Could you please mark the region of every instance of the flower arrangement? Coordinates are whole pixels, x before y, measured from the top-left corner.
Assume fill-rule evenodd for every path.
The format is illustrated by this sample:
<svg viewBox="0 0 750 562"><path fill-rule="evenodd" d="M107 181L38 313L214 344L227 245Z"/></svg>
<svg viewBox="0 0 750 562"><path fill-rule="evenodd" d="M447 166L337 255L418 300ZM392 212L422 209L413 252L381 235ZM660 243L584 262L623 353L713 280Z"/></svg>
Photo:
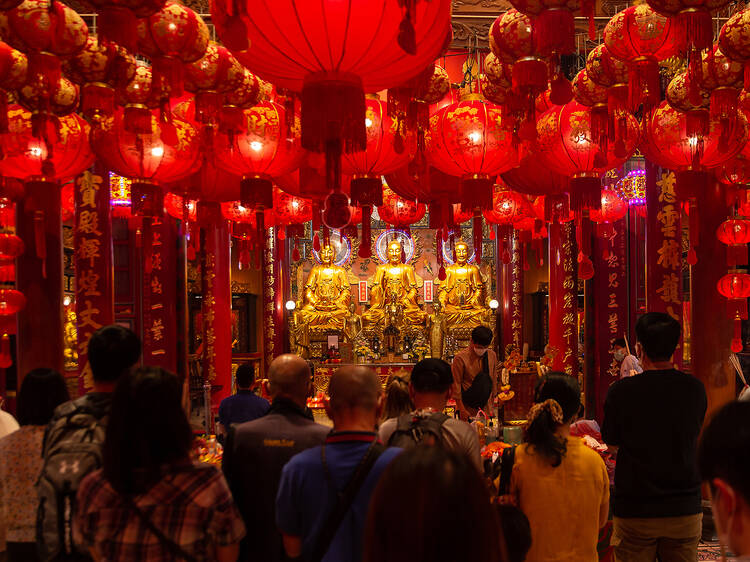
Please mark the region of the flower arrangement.
<svg viewBox="0 0 750 562"><path fill-rule="evenodd" d="M522 356L519 350L514 344L510 344L506 346L505 353L506 358L503 364L504 368L505 368L512 372L516 371L520 365L522 361Z"/></svg>

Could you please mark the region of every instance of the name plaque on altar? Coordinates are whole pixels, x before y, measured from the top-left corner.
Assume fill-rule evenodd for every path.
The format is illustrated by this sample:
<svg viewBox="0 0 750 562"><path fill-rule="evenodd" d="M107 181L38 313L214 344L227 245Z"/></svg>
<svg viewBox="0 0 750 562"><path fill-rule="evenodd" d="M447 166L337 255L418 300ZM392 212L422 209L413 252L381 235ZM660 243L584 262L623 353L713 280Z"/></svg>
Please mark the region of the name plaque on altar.
<svg viewBox="0 0 750 562"><path fill-rule="evenodd" d="M434 286L432 280L424 280L423 291L423 299L425 303L429 303L433 302L433 292Z"/></svg>

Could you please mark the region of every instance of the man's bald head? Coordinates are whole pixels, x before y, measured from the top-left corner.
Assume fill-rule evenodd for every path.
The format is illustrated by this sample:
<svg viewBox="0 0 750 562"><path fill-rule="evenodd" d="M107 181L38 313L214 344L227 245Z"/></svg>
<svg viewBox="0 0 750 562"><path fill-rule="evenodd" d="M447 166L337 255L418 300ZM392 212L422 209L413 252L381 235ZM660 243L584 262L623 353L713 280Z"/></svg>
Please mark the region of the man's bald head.
<svg viewBox="0 0 750 562"><path fill-rule="evenodd" d="M268 373L269 385L269 392L274 397L282 395L292 399L304 405L309 392L311 381L311 372L307 362L299 356L292 354L283 354L274 359L270 365Z"/></svg>
<svg viewBox="0 0 750 562"><path fill-rule="evenodd" d="M332 375L329 384L330 407L334 411L359 408L365 410L375 410L378 404L378 400L382 390L379 380L376 374L371 368L363 366L347 366L339 369Z"/></svg>

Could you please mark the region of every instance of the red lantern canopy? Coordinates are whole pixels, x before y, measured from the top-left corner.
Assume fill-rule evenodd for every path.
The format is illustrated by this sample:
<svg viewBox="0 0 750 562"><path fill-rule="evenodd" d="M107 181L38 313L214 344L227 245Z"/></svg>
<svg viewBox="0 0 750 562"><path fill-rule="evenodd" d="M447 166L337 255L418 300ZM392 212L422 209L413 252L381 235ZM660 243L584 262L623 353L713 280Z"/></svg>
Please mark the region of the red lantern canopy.
<svg viewBox="0 0 750 562"><path fill-rule="evenodd" d="M377 207L380 219L398 229L403 229L408 232L410 225L419 221L426 215L426 208L424 204L402 198L391 190L388 185L382 185L382 192L383 204Z"/></svg>
<svg viewBox="0 0 750 562"><path fill-rule="evenodd" d="M541 162L556 172L570 177L570 203L575 211L581 210L585 207L598 208L601 202L601 177L603 173L625 162L635 150L638 139L638 122L632 115L628 115L626 123L626 132L623 136L624 151L617 153L611 147L605 152L603 147L596 143L591 132L591 110L576 102L572 102L563 106L554 108L542 115L537 123L538 137L538 149L536 153Z"/></svg>
<svg viewBox="0 0 750 562"><path fill-rule="evenodd" d="M51 180L57 180L76 176L92 164L94 157L89 147L88 137L89 133L89 125L77 113L60 118L59 135L55 142L48 144L41 141L33 135L32 114L18 106L11 106L8 114L9 120L9 133L0 136L4 157L0 162L0 174L17 178L27 181L36 178L45 178Z"/></svg>
<svg viewBox="0 0 750 562"><path fill-rule="evenodd" d="M138 47L140 52L150 58L152 62L155 81L160 92L160 98L181 96L183 89L183 65L194 62L202 58L206 52L210 36L207 25L199 15L189 8L172 0L168 0L160 10L138 21Z"/></svg>
<svg viewBox="0 0 750 562"><path fill-rule="evenodd" d="M492 207L493 177L514 167L518 162L512 132L506 128L500 108L472 95L472 99L467 99L443 108L431 117L430 131L427 138L428 158L430 164L447 174L462 177L462 186L461 203L466 208L481 208L488 209Z"/></svg>
<svg viewBox="0 0 750 562"><path fill-rule="evenodd" d="M729 135L721 135L719 122L713 118L710 122L709 134L702 137L687 134L685 115L669 106L666 102L662 102L643 123L643 138L641 149L648 159L664 167L677 171L677 180L678 194L683 200L701 194L701 184L707 180L707 169L714 168L731 159L742 149L747 139L747 123L744 115L738 114L735 125Z"/></svg>
<svg viewBox="0 0 750 562"><path fill-rule="evenodd" d="M92 132L92 145L99 159L117 174L133 179L131 197L135 214L146 216L161 216L163 207L163 197L158 184L174 182L187 177L199 167L200 145L197 133L194 128L182 120L174 119L173 123L179 140L174 146L163 142L161 138L161 127L153 116L151 127L155 134L136 135L126 130L123 114L118 111L113 118L103 120L100 127L96 127Z"/></svg>
<svg viewBox="0 0 750 562"><path fill-rule="evenodd" d="M616 14L609 20L604 30L604 41L607 49L611 55L627 63L629 67L630 75L629 80L631 109L635 110L642 103L646 109L658 104L660 95L658 62L676 54L678 48L675 31L671 20L657 13L644 3L636 6L632 6Z"/></svg>
<svg viewBox="0 0 750 562"><path fill-rule="evenodd" d="M302 144L306 149L327 153L330 159L338 159L339 153L366 149L364 91L372 92L404 84L419 74L434 61L446 45L451 35L450 0L434 0L430 2L409 2L404 10L401 3L375 0L309 2L305 0L292 0L282 5L274 0L214 0L212 4L212 20L222 40L246 67L277 86L302 93Z"/></svg>
<svg viewBox="0 0 750 562"><path fill-rule="evenodd" d="M750 10L744 9L734 14L725 22L720 31L718 45L722 52L730 59L744 64L744 86L746 90L750 89L750 41L747 35L747 30L750 25Z"/></svg>
<svg viewBox="0 0 750 562"><path fill-rule="evenodd" d="M292 172L303 162L304 154L300 146L300 138L297 128L288 128L284 107L274 102L267 101L259 104L244 112L246 133L231 135L220 133L214 155L217 166L222 167L234 174L242 176L241 189L241 200L246 207L262 209L273 207L272 179Z"/></svg>
<svg viewBox="0 0 750 562"><path fill-rule="evenodd" d="M747 298L750 297L750 274L745 273L738 271L730 271L719 280L717 284L717 291L729 300L728 305L729 317L734 320L734 336L731 343L731 349L736 353L741 352L743 347L741 337L741 320L748 318Z"/></svg>
<svg viewBox="0 0 750 562"><path fill-rule="evenodd" d="M727 245L727 264L730 266L747 265L748 261L748 251L747 244L750 243L750 220L737 218L725 220L717 229L716 234L719 241Z"/></svg>

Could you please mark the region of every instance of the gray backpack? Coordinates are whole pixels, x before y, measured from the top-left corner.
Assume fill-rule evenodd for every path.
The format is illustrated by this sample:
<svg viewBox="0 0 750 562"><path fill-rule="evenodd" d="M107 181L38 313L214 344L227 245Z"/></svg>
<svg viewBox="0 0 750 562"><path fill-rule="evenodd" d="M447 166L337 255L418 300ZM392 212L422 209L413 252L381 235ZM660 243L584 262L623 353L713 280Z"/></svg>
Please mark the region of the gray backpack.
<svg viewBox="0 0 750 562"><path fill-rule="evenodd" d="M76 511L76 495L83 478L102 466L102 451L108 415L103 412L95 412L84 398L59 406L56 417L48 428L45 437L43 467L37 483L37 489L40 502L37 514L37 549L41 560L88 560L91 556L86 548L73 542L73 523Z"/></svg>
<svg viewBox="0 0 750 562"><path fill-rule="evenodd" d="M424 444L434 446L443 446L442 431L443 424L450 418L442 412L434 412L426 416L421 416L410 414L404 415L397 418L397 427L388 442L388 447L398 447L406 449L414 447L418 444Z"/></svg>

